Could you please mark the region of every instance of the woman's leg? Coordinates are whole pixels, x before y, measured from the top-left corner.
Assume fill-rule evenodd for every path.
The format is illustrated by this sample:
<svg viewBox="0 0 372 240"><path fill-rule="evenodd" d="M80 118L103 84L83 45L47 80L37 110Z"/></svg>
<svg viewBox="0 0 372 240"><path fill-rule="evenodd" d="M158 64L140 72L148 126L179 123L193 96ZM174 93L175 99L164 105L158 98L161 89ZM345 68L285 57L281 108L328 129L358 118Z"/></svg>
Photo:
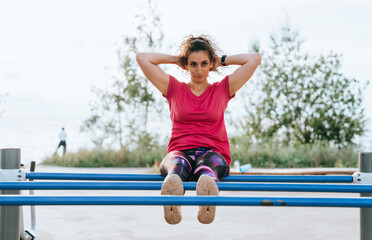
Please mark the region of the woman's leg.
<svg viewBox="0 0 372 240"><path fill-rule="evenodd" d="M194 177L198 180L196 190L197 195L218 195L219 191L218 187L216 183L223 178L228 175L229 171L229 167L226 161L221 154L211 151L210 151L197 158L196 163L196 168L194 172ZM212 223L215 217L216 206L199 206L198 217L199 222L206 224Z"/></svg>
<svg viewBox="0 0 372 240"><path fill-rule="evenodd" d="M228 175L229 173L230 168L226 161L222 155L216 152L212 151L208 151L208 152L200 156L196 159L194 174L195 181L196 180L197 180L203 175L208 175L216 182L220 181L222 179Z"/></svg>
<svg viewBox="0 0 372 240"><path fill-rule="evenodd" d="M187 155L179 151L175 151L168 153L161 163L159 167L161 173L165 178L161 190L161 195L184 195L184 190L182 181L187 181L192 173L192 163ZM167 223L172 224L178 224L182 219L181 211L180 206L164 206L164 217Z"/></svg>
<svg viewBox="0 0 372 240"><path fill-rule="evenodd" d="M180 177L182 181L188 181L192 174L194 162L188 155L181 151L172 151L171 153L170 151L162 161L159 167L159 170L162 176L167 177L167 176L172 174L176 174Z"/></svg>

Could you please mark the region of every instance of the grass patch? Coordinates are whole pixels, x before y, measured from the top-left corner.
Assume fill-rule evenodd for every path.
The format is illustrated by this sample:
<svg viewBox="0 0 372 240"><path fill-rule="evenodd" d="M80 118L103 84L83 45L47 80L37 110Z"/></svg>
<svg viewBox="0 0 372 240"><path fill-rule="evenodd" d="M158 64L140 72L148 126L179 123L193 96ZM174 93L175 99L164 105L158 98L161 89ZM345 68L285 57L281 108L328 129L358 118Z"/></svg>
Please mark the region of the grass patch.
<svg viewBox="0 0 372 240"><path fill-rule="evenodd" d="M350 145L342 148L338 148L325 142L319 142L312 144L298 144L294 146L289 146L283 147L278 143L271 141L259 144L249 144L244 137L232 137L230 142L232 161L239 160L241 165L249 163L254 167L265 168L298 168L321 167L358 167L358 153L360 149L354 145ZM142 148L130 151L126 149L117 150L107 149L81 149L75 153L69 153L62 157L58 156L43 159L42 164L47 165L54 165L68 167L152 167L163 159L166 154L167 146L163 145L155 146L146 151Z"/></svg>
<svg viewBox="0 0 372 240"><path fill-rule="evenodd" d="M311 144L299 144L292 146L281 146L280 144L273 142L269 142L258 144L250 144L244 141L244 138L239 137L230 139L232 159L240 161L240 164L245 164L250 163L253 167L272 168L298 168L321 167L336 167L340 168L345 167L358 167L358 153L360 150L358 146L350 145L340 148L333 146L326 142L319 142Z"/></svg>
<svg viewBox="0 0 372 240"><path fill-rule="evenodd" d="M43 159L42 164L47 165L53 165L67 167L151 167L158 161L160 162L166 154L166 146L158 146L154 147L152 151L141 151L137 150L133 151L129 151L125 149L118 150L106 149L81 149L75 153L69 153L64 156L60 156L56 155Z"/></svg>

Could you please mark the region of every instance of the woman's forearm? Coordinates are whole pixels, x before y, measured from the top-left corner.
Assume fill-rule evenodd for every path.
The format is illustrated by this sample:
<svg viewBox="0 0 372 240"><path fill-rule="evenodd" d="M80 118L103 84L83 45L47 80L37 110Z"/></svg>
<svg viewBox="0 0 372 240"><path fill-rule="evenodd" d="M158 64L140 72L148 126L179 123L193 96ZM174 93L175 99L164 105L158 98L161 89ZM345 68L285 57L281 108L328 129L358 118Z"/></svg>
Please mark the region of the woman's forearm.
<svg viewBox="0 0 372 240"><path fill-rule="evenodd" d="M170 55L160 53L144 52L140 52L142 53L138 53L136 57L137 62L141 62L146 61L151 63L155 65L164 64L177 64L179 60L179 58L178 56Z"/></svg>
<svg viewBox="0 0 372 240"><path fill-rule="evenodd" d="M258 53L254 53L250 54L240 54L228 56L225 59L226 65L239 65L241 66L237 69L230 75L229 80L230 92L230 96L232 96L250 79L256 70L261 61L261 55Z"/></svg>
<svg viewBox="0 0 372 240"><path fill-rule="evenodd" d="M230 55L226 56L225 61L226 65L243 65L248 62L258 62L258 64L261 60L261 55L258 53L252 53L250 54L242 54Z"/></svg>

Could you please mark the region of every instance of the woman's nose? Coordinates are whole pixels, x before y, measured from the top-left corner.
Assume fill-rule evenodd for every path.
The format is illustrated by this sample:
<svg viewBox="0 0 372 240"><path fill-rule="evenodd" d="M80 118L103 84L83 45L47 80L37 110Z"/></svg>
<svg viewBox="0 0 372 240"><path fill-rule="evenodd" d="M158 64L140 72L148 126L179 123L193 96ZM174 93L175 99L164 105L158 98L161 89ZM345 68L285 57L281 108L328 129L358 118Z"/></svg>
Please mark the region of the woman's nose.
<svg viewBox="0 0 372 240"><path fill-rule="evenodd" d="M197 73L201 73L202 68L200 67L202 66L198 66L197 69Z"/></svg>

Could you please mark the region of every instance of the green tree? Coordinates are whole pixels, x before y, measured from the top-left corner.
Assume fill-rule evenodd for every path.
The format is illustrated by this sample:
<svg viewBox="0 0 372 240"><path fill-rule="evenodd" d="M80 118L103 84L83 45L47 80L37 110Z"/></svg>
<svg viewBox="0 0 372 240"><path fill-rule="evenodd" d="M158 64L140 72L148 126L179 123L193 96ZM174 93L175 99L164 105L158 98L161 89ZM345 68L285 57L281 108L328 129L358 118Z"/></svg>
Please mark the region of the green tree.
<svg viewBox="0 0 372 240"><path fill-rule="evenodd" d="M287 145L295 143L312 143L320 140L329 142L340 146L353 142L355 136L364 135L366 121L362 104L363 97L361 85L358 80L344 76L341 71L341 55L333 52L312 56L303 50L304 41L298 31L286 23L279 32L270 35L270 44L267 50L261 49L258 42L253 43L251 48L256 51L260 51L262 55L262 61L258 71L257 83L250 95L246 110L248 116L240 124L252 141L262 141L266 139L274 138Z"/></svg>
<svg viewBox="0 0 372 240"><path fill-rule="evenodd" d="M94 87L92 91L96 94L96 100L91 103L91 117L84 121L80 131L90 131L92 140L96 145L101 146L105 141L110 144L115 143L119 143L120 147L137 145L138 144L142 145L146 142L148 148L155 142L149 131L148 126L150 115L160 109L163 104L158 104L153 94L154 88L140 72L139 68L135 60L136 53L142 51L155 51L161 48L163 40L163 33L159 15L156 10L156 6L153 2L149 0L146 7L142 7L140 13L136 15L137 25L133 34L123 36L123 40L117 52L118 56L120 70L120 74L113 73L111 76L114 80L108 88L103 90ZM125 137L128 141L124 142Z"/></svg>

